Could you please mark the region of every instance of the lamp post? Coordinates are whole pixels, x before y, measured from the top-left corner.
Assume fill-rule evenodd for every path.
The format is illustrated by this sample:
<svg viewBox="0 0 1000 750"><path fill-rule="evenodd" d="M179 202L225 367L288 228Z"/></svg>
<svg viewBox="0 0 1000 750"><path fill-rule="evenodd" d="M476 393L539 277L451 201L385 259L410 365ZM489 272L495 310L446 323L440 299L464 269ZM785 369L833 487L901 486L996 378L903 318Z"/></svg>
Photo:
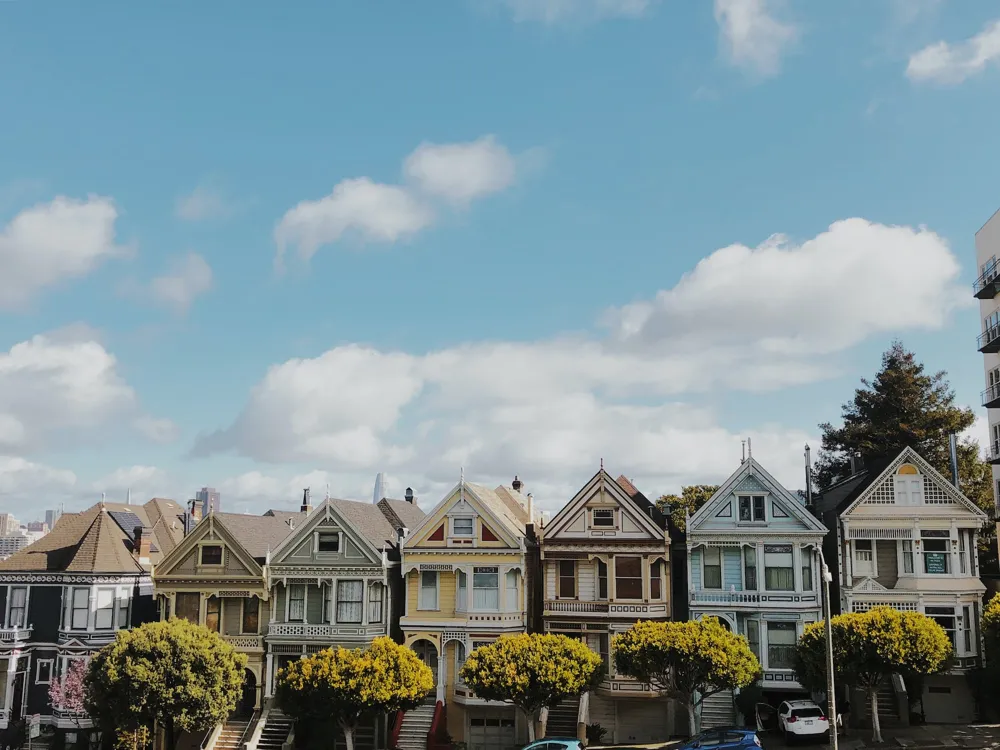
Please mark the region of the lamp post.
<svg viewBox="0 0 1000 750"><path fill-rule="evenodd" d="M830 723L830 750L838 750L837 715L835 692L834 667L834 659L832 641L832 626L831 622L832 610L830 598L830 584L832 580L832 575L827 565L821 549L816 547L820 563L823 586L823 611L825 634L827 665L827 687L828 719Z"/></svg>

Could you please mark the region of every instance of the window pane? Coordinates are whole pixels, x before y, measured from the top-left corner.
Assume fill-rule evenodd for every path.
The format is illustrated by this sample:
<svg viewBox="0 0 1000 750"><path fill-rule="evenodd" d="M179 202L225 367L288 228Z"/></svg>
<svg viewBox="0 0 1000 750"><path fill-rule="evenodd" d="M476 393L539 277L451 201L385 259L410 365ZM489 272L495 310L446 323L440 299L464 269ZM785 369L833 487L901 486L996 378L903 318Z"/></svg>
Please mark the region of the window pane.
<svg viewBox="0 0 1000 750"><path fill-rule="evenodd" d="M576 568L575 561L560 561L558 569L558 596L562 598L572 598L576 596Z"/></svg>
<svg viewBox="0 0 1000 750"><path fill-rule="evenodd" d="M114 599L115 591L106 589L99 589L97 592L97 598L95 618L95 629L104 630L112 629L114 625L114 609L115 601Z"/></svg>
<svg viewBox="0 0 1000 750"><path fill-rule="evenodd" d="M660 570L661 564L659 560L652 562L650 569L650 598L653 600L659 600L661 597L661 572Z"/></svg>
<svg viewBox="0 0 1000 750"><path fill-rule="evenodd" d="M221 600L214 596L208 598L206 602L206 627L215 632L219 632L220 628L220 620Z"/></svg>
<svg viewBox="0 0 1000 750"><path fill-rule="evenodd" d="M358 623L362 622L364 585L362 581L339 581L337 585L337 623Z"/></svg>
<svg viewBox="0 0 1000 750"><path fill-rule="evenodd" d="M199 619L200 595L197 593L178 593L176 596L176 615L178 618L185 619L193 623L197 623Z"/></svg>
<svg viewBox="0 0 1000 750"><path fill-rule="evenodd" d="M507 572L506 577L507 601L506 606L508 610L514 610L518 609L517 586L517 582L518 576L517 572L512 570Z"/></svg>
<svg viewBox="0 0 1000 750"><path fill-rule="evenodd" d="M420 575L421 577L421 582L419 594L419 601L418 608L428 610L435 610L438 608L437 595L437 573L433 571L422 571Z"/></svg>
<svg viewBox="0 0 1000 750"><path fill-rule="evenodd" d="M293 584L289 586L289 621L304 621L305 613L305 586L302 584Z"/></svg>
<svg viewBox="0 0 1000 750"><path fill-rule="evenodd" d="M499 609L499 578L498 569L493 567L475 567L473 571L473 608L479 610L494 610Z"/></svg>
<svg viewBox="0 0 1000 750"><path fill-rule="evenodd" d="M379 583L375 583L370 586L369 591L369 623L379 623L382 619L382 610L383 586Z"/></svg>
<svg viewBox="0 0 1000 750"><path fill-rule="evenodd" d="M616 599L643 599L642 582L642 562L640 557L615 557L616 584Z"/></svg>
<svg viewBox="0 0 1000 750"><path fill-rule="evenodd" d="M204 565L218 565L222 564L222 559L223 555L221 546L215 545L207 545L201 547L201 563Z"/></svg>
<svg viewBox="0 0 1000 750"><path fill-rule="evenodd" d="M796 638L796 629L794 623L769 622L767 626L768 644L768 667L775 669L793 669Z"/></svg>
<svg viewBox="0 0 1000 750"><path fill-rule="evenodd" d="M259 627L259 599L256 597L243 598L242 622L241 625L241 632L251 634L258 633Z"/></svg>
<svg viewBox="0 0 1000 750"><path fill-rule="evenodd" d="M339 551L339 545L340 537L339 533L319 533L317 547L319 552L326 552L335 553Z"/></svg>
<svg viewBox="0 0 1000 750"><path fill-rule="evenodd" d="M602 600L608 599L608 573L607 566L603 561L599 560L597 562L598 584L598 598Z"/></svg>
<svg viewBox="0 0 1000 750"><path fill-rule="evenodd" d="M614 509L594 509L592 512L592 526L610 527L614 526Z"/></svg>
<svg viewBox="0 0 1000 750"><path fill-rule="evenodd" d="M453 532L455 535L466 536L472 535L474 530L474 520L471 518L455 518L453 521Z"/></svg>

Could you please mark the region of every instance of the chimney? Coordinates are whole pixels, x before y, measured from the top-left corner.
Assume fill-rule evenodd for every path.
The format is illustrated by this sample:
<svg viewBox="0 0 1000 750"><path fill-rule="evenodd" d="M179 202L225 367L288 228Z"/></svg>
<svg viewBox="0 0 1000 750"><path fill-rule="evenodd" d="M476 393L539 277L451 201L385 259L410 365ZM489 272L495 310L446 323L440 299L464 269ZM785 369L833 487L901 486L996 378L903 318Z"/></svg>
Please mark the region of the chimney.
<svg viewBox="0 0 1000 750"><path fill-rule="evenodd" d="M406 527L402 527L398 529L397 534L400 546L407 537L409 533L409 529Z"/></svg>
<svg viewBox="0 0 1000 750"><path fill-rule="evenodd" d="M949 447L952 477L952 482L956 488L960 488L957 452L957 437L953 432L949 437Z"/></svg>
<svg viewBox="0 0 1000 750"><path fill-rule="evenodd" d="M148 527L138 526L134 527L133 544L133 556L141 563L149 563L152 539L152 529Z"/></svg>
<svg viewBox="0 0 1000 750"><path fill-rule="evenodd" d="M407 487L405 491L404 496L405 501L411 504L415 504L415 499L413 490L411 487Z"/></svg>
<svg viewBox="0 0 1000 750"><path fill-rule="evenodd" d="M813 510L813 487L811 463L811 447L806 443L804 454L805 463L806 495L806 506L809 510Z"/></svg>
<svg viewBox="0 0 1000 750"><path fill-rule="evenodd" d="M188 500L189 513L188 511L188 533L192 530L202 518L202 510L201 506L196 499Z"/></svg>
<svg viewBox="0 0 1000 750"><path fill-rule="evenodd" d="M519 479L517 475L515 475L514 479L511 486L513 490L517 492L521 492L523 484Z"/></svg>
<svg viewBox="0 0 1000 750"><path fill-rule="evenodd" d="M303 498L301 507L300 512L304 513L308 513L312 511L312 507L310 503L310 489L306 487L303 491Z"/></svg>

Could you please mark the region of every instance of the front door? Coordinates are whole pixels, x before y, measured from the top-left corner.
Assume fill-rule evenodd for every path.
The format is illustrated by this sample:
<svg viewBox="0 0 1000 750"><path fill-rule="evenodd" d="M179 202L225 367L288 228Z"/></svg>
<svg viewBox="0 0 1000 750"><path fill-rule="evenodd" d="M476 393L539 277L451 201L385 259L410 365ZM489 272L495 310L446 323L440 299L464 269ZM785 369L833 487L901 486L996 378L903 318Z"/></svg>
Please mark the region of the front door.
<svg viewBox="0 0 1000 750"><path fill-rule="evenodd" d="M430 641L421 639L413 643L412 648L417 655L431 671L436 687L438 675L438 653L434 644Z"/></svg>

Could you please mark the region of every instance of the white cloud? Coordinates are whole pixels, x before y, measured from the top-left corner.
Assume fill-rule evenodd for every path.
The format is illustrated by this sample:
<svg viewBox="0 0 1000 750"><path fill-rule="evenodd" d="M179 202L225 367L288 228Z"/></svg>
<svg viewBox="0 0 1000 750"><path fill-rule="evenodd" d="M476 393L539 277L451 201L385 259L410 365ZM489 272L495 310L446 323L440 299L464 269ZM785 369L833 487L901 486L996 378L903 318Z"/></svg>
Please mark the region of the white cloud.
<svg viewBox="0 0 1000 750"><path fill-rule="evenodd" d="M473 200L513 185L517 169L515 161L504 147L491 135L472 142L449 144L422 144L404 161L405 184L395 185L376 182L368 177L346 179L337 184L330 194L320 199L303 201L285 213L276 226L274 235L277 246L276 267L281 270L286 252L295 247L301 259L308 261L321 246L352 238L360 242L389 244L409 238L432 225L438 216L437 202L441 201L463 207Z"/></svg>
<svg viewBox="0 0 1000 750"><path fill-rule="evenodd" d="M953 45L945 41L940 41L922 49L911 56L907 65L906 74L912 81L936 83L946 85L960 83L973 76L982 73L988 65L997 63L1000 59L1000 18L991 22L978 34L960 43Z"/></svg>
<svg viewBox="0 0 1000 750"><path fill-rule="evenodd" d="M500 0L517 22L540 22L546 24L553 24L572 21L590 22L614 18L634 19L643 15L659 0Z"/></svg>
<svg viewBox="0 0 1000 750"><path fill-rule="evenodd" d="M124 502L127 496L127 492L131 489L133 494L133 503L140 504L156 494L158 489L163 487L166 481L166 473L155 466L135 465L128 467L122 467L93 482L91 486L95 493L106 492L108 501Z"/></svg>
<svg viewBox="0 0 1000 750"><path fill-rule="evenodd" d="M747 69L760 76L773 76L779 72L782 56L798 38L799 30L794 24L780 21L774 16L772 8L773 0L715 0L714 12L727 53L734 65Z"/></svg>
<svg viewBox="0 0 1000 750"><path fill-rule="evenodd" d="M236 207L218 186L207 183L202 183L197 186L189 193L178 198L175 204L175 213L177 217L185 221L194 222L215 219L227 218L235 213Z"/></svg>
<svg viewBox="0 0 1000 750"><path fill-rule="evenodd" d="M677 283L651 300L607 311L607 334L524 342L479 342L418 354L352 345L336 347L312 359L296 359L271 367L231 426L198 440L195 455L232 451L257 461L314 465L334 478L334 493L369 485L376 471L387 470L417 488L444 488L454 481L460 466L491 481L509 480L508 472L546 479L554 496L586 478L603 456L616 471L648 479L656 488L724 478L739 456L739 438L751 432L757 454L793 479L800 470L804 432L771 425L750 425L738 432L722 426L716 413L680 401L685 395L720 388L742 391L774 390L837 375L835 354L865 339L909 330L941 328L951 310L966 302L966 289L956 284L960 267L945 242L931 231L849 219L798 245L776 237L754 249L735 244L712 253ZM265 476L249 475L240 482L279 492L285 484L267 484Z"/></svg>
<svg viewBox="0 0 1000 750"><path fill-rule="evenodd" d="M30 302L42 289L89 273L107 259L122 256L124 249L115 245L115 223L119 213L110 198L92 196L84 201L59 196L49 203L36 205L17 214L0 233L0 309L20 309Z"/></svg>
<svg viewBox="0 0 1000 750"><path fill-rule="evenodd" d="M515 180L516 168L515 161L506 148L499 144L493 136L486 136L473 142L443 145L424 143L408 156L404 163L404 175L419 190L428 195L439 197L458 205L465 205L473 200L510 187Z"/></svg>
<svg viewBox="0 0 1000 750"><path fill-rule="evenodd" d="M22 512L27 508L33 509L42 507L41 503L48 503L53 496L62 497L73 490L78 480L72 471L55 468L42 464L29 461L21 457L0 455L0 507L9 512Z"/></svg>
<svg viewBox="0 0 1000 750"><path fill-rule="evenodd" d="M146 415L142 415L135 420L134 425L137 430L152 442L164 444L173 442L178 439L180 431L176 424L170 419L162 418L156 418Z"/></svg>
<svg viewBox="0 0 1000 750"><path fill-rule="evenodd" d="M171 308L178 314L185 314L196 298L212 289L213 281L213 273L211 267L203 257L195 253L190 253L184 256L172 259L166 272L152 279L148 288L149 295L153 301Z"/></svg>

